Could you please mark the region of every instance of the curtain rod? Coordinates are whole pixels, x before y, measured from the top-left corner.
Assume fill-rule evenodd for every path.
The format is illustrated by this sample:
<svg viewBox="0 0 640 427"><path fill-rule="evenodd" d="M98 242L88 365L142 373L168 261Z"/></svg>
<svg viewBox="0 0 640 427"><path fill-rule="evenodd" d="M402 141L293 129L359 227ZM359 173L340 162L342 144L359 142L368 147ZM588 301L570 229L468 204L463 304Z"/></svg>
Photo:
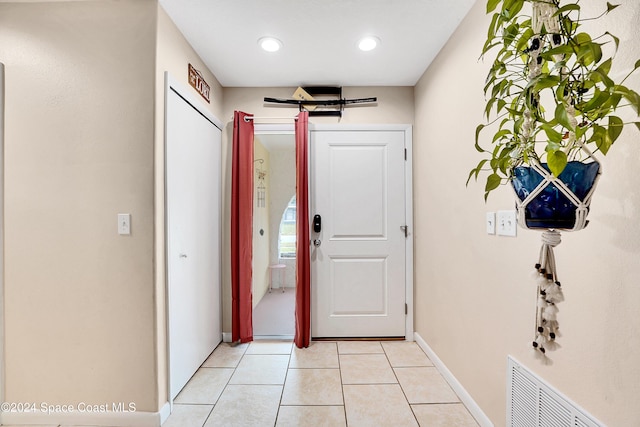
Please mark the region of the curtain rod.
<svg viewBox="0 0 640 427"><path fill-rule="evenodd" d="M250 120L254 120L254 122L257 120L289 120L293 119L294 120L298 120L298 116L288 117L263 117L249 116L245 116L244 119L246 123Z"/></svg>

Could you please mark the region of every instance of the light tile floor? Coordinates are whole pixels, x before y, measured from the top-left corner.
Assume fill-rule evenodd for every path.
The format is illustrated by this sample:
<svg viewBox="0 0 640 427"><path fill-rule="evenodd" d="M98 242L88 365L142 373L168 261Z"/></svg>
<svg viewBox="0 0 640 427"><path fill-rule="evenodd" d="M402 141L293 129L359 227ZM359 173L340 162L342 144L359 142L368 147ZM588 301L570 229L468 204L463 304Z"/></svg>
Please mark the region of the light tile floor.
<svg viewBox="0 0 640 427"><path fill-rule="evenodd" d="M475 420L421 349L413 342L389 341L360 341L312 342L309 348L297 349L291 342L275 341L255 341L249 344L232 345L221 343L187 384L175 400L173 412L162 427L263 426L351 426L381 426L477 427Z"/></svg>

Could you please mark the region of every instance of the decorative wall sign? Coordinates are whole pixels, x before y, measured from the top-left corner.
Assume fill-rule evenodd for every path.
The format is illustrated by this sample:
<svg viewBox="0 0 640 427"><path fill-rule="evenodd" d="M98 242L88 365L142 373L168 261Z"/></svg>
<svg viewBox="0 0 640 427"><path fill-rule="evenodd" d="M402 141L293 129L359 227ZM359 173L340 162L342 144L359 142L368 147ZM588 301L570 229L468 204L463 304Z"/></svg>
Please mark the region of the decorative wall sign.
<svg viewBox="0 0 640 427"><path fill-rule="evenodd" d="M189 84L210 104L210 87L204 79L201 73L190 64L188 64Z"/></svg>

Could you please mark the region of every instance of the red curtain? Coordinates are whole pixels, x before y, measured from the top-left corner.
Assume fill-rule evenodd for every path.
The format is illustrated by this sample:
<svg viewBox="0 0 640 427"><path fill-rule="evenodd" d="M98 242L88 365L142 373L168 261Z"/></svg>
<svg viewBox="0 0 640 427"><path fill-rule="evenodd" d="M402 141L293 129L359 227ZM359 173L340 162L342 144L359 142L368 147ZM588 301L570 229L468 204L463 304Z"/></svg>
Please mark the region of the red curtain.
<svg viewBox="0 0 640 427"><path fill-rule="evenodd" d="M304 111L298 114L295 128L296 150L296 216L297 232L296 249L297 253L296 276L295 334L294 341L298 348L309 347L310 335L310 246L309 231L308 174L308 112Z"/></svg>
<svg viewBox="0 0 640 427"><path fill-rule="evenodd" d="M232 341L249 342L253 340L252 319L252 267L253 195L254 129L253 120L244 120L251 114L235 111L234 116L232 162L231 228L231 269L232 291Z"/></svg>

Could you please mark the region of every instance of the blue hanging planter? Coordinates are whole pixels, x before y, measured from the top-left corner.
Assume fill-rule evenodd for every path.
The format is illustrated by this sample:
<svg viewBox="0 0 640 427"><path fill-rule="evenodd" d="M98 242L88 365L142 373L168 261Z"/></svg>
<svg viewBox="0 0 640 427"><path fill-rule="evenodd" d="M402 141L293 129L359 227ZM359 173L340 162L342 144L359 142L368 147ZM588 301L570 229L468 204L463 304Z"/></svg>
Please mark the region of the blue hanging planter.
<svg viewBox="0 0 640 427"><path fill-rule="evenodd" d="M587 223L586 217L588 213L590 201L601 170L600 164L596 161L585 163L577 161L570 161L562 172L557 178L550 173L547 163L535 163L530 166L519 166L514 168L511 183L517 197L516 204L518 211L518 222L523 227L531 229L553 229L575 231L586 227Z"/></svg>

